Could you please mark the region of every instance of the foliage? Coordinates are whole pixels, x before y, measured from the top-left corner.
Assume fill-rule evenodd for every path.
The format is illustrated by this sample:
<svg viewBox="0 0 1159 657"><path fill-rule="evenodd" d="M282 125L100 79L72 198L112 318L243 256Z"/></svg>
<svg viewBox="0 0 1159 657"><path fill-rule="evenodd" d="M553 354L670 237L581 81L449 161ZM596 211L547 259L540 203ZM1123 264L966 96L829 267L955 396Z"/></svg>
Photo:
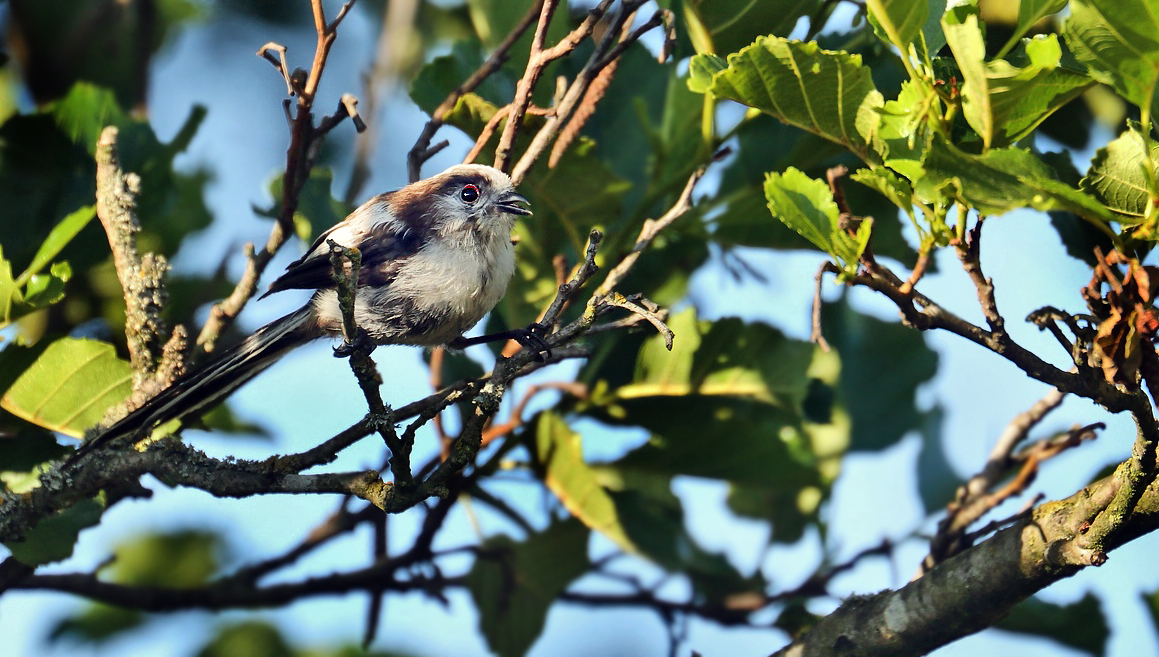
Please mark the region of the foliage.
<svg viewBox="0 0 1159 657"><path fill-rule="evenodd" d="M825 511L847 454L885 450L920 434L922 502L933 517L953 500L946 518L984 497L957 484L940 450L940 405L919 403L919 391L938 374L938 358L914 328L949 331L1005 358L1033 378L1148 422L1135 403L1159 376L1152 343L1159 326L1153 303L1159 271L1141 263L1159 237L1159 180L1152 117L1159 80L1159 8L1153 0L1023 1L1012 24L989 23L977 4L869 0L853 25L828 25L833 3L808 0L668 1L656 15L676 29L673 58L661 59L638 41L627 43L563 131L577 133L556 160L538 156L531 136L561 117L537 110L522 118L509 165L532 154L520 185L536 214L516 227L518 269L505 298L488 320L490 328L521 327L538 320L585 260L593 230L604 236L592 258L601 267L564 309L558 325L583 328L553 348L583 347L581 364L544 373L565 394L531 413L521 402L469 436L473 414L485 412L483 371L502 364L442 353L439 379L467 391L446 414L462 434L445 436L446 451L404 472L421 483L399 480L400 449L390 455L391 492L428 511L413 545L343 572L276 588L262 578L284 565L272 558L227 568L217 532L156 533L125 540L105 576L132 602L115 609L92 587L93 605L59 622L52 638L100 642L154 621L142 612L200 607L205 590L221 608L283 604L323 592L367 591L373 598L367 636L373 639L381 597L407 591L467 590L479 613L479 631L494 654L517 657L533 647L558 601L649 607L670 623L689 615L717 622L808 629L816 620L805 607L842 570ZM0 260L0 322L15 339L0 352L0 515L38 494L65 499L58 464L71 450L60 447L115 412L132 393L124 340L71 337L77 327L92 321L118 335L127 321L113 262L95 216L95 143L105 125L119 126L122 167L141 176L137 204L142 248L173 256L211 219L204 197L209 173L174 166L200 129L205 110L192 107L176 137L164 144L141 115L142 81L128 75L122 51L101 76L84 60L62 77L42 78L45 39L32 39L24 64L38 106L13 111L0 126L0 207L9 208ZM471 0L460 8L425 2L413 18L429 61L412 54L399 66L415 106L481 145L480 162L492 162L534 47L526 32L480 86L456 91L491 56L533 3ZM1023 207L1051 213L1070 254L1096 266L1080 312L1048 314L1039 326L1070 331L1071 363L1057 369L1058 354L1029 354L1006 333L976 251L983 222ZM898 307L904 324L868 316L845 296L816 308L816 324L827 345L796 339L764 320L706 316L689 297L693 272L743 259L745 249L810 251L839 284L880 294ZM818 535L824 551L806 586L787 590L767 571L748 572L696 541L673 485L687 477L726 486L729 513L767 526L770 548ZM69 558L81 530L100 522L105 509L141 494L135 481L103 481L98 495L29 511L40 522L3 536L14 567L26 568L35 589L35 567ZM254 211L308 241L351 208L330 191L336 174L315 162L322 142L300 149L305 175L294 178L292 140L287 173L274 177L272 205ZM1109 631L1097 598L1062 607L1030 598L1000 626L1101 654ZM1107 86L1132 114L1082 172L1038 136L1067 111L1092 121L1088 101ZM939 248L956 253L976 287L986 326L961 319L921 293L921 278ZM479 537L465 566L430 547L452 507L466 499L519 531ZM276 629L254 622L221 627L199 654L297 655ZM227 475L284 476L285 470L173 452L189 470L208 469L205 491L239 497L286 490L240 490ZM174 273L167 317L191 325L197 307L233 289L225 280ZM687 585L683 600L619 574L588 547L607 543L618 559L646 564ZM982 493L1010 496L1012 474L1074 445L1041 442L1043 456L1008 453ZM540 73L543 80L580 80L606 24ZM193 3L166 1L140 65L195 13ZM372 504L359 511L346 506L312 539L322 543L383 515ZM615 428L645 437L602 461L589 457L590 440ZM119 454L166 484L202 481L179 469L147 466L159 449ZM1139 474L1124 503L1139 503L1156 469L1124 450L1124 469ZM558 11L545 31L549 46L582 25L585 10ZM952 535L944 522L937 536L953 546L935 562L970 549L977 516ZM567 98L540 81L531 107L559 107ZM500 472L540 493L536 509L509 490ZM17 20L19 34L44 37L42 15ZM314 120L309 101L296 89L296 120ZM425 405L403 439L443 409ZM673 209L683 210L653 238L640 239ZM602 322L637 318L633 326L591 324L599 305ZM269 18L278 18L252 1L238 10ZM671 343L649 327L662 322L676 336ZM800 21L811 41L788 39ZM228 416L211 425L245 431ZM1116 546L1111 526L1098 554ZM681 191L710 172L691 197ZM622 279L609 271L636 262Z"/></svg>

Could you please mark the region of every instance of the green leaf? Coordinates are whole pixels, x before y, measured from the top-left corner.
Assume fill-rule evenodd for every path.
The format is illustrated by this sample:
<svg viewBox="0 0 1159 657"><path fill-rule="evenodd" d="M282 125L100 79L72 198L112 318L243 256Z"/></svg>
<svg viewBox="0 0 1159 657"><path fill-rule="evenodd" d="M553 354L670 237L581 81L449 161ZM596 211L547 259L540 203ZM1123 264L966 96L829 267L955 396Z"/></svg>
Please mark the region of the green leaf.
<svg viewBox="0 0 1159 657"><path fill-rule="evenodd" d="M931 9L925 0L868 0L866 6L870 20L876 28L881 28L887 37L885 41L894 45L905 55L911 45L922 31Z"/></svg>
<svg viewBox="0 0 1159 657"><path fill-rule="evenodd" d="M1009 615L995 626L1000 629L1045 637L1093 655L1105 655L1110 630L1099 600L1094 594L1088 592L1076 603L1065 605L1058 605L1033 597L1015 606Z"/></svg>
<svg viewBox="0 0 1159 657"><path fill-rule="evenodd" d="M939 102L935 91L923 80L906 80L902 85L897 99L886 101L882 107L874 109L867 132L870 136L872 147L885 165L914 182L925 176L921 165L930 137L927 114L930 106Z"/></svg>
<svg viewBox="0 0 1159 657"><path fill-rule="evenodd" d="M0 249L0 328L30 313L57 302L63 298L64 285L72 277L72 270L67 262L54 263L47 274L35 274L24 278L26 285L21 290L21 280L13 279L11 263L3 257L3 253Z"/></svg>
<svg viewBox="0 0 1159 657"><path fill-rule="evenodd" d="M127 114L121 109L114 94L109 90L87 82L76 83L66 96L47 107L60 128L69 139L85 148L90 156L95 155L97 141L102 130L107 126L114 125L121 127L128 125L131 121Z"/></svg>
<svg viewBox="0 0 1159 657"><path fill-rule="evenodd" d="M197 652L196 657L237 657L243 655L247 657L297 657L303 653L293 648L276 626L264 621L250 620L231 624L223 628L203 647ZM313 651L309 652L316 657L323 657Z"/></svg>
<svg viewBox="0 0 1159 657"><path fill-rule="evenodd" d="M143 625L147 618L143 612L96 603L88 606L83 610L56 623L49 634L49 640L70 639L83 642L100 643Z"/></svg>
<svg viewBox="0 0 1159 657"><path fill-rule="evenodd" d="M986 68L994 129L989 138L988 145L1005 146L1019 141L1028 135L1053 113L1083 93L1095 81L1084 74L1061 66L1062 50L1056 34L1038 36L1024 42L1028 63L1020 68L1001 60L986 63Z"/></svg>
<svg viewBox="0 0 1159 657"><path fill-rule="evenodd" d="M3 543L16 559L28 566L37 566L63 560L70 557L80 532L84 529L98 524L105 506L96 500L88 498L56 514L45 518L23 536L22 540Z"/></svg>
<svg viewBox="0 0 1159 657"><path fill-rule="evenodd" d="M764 189L769 208L773 215L818 247L831 255L846 273L855 273L861 255L867 245L873 222L869 219L863 220L854 237L839 222L839 211L826 182L810 178L795 168L789 168L782 174L771 174L767 177Z"/></svg>
<svg viewBox="0 0 1159 657"><path fill-rule="evenodd" d="M100 421L109 407L126 399L131 390L131 366L118 358L112 345L94 340L63 338L51 343L34 363L24 371L0 398L0 407L25 420L48 429L80 438L86 429ZM7 351L24 349L20 347L9 347Z"/></svg>
<svg viewBox="0 0 1159 657"><path fill-rule="evenodd" d="M60 252L96 215L95 205L88 205L69 214L56 225L34 256L28 267L16 280L16 285L23 285L42 269L50 263Z"/></svg>
<svg viewBox="0 0 1159 657"><path fill-rule="evenodd" d="M95 193L95 163L84 150L66 138L49 115L13 115L0 126L0 207L4 208L3 248L5 257L12 262L17 274L27 267L62 218L82 207L92 203ZM82 260L69 258L77 268L90 266L108 254L95 248L84 249Z"/></svg>
<svg viewBox="0 0 1159 657"><path fill-rule="evenodd" d="M491 650L501 657L522 657L542 632L550 606L558 595L574 580L587 572L590 565L587 555L588 529L575 519L554 523L544 531L518 543L503 535L488 540L480 547L476 560L465 580L480 615L480 629Z"/></svg>
<svg viewBox="0 0 1159 657"><path fill-rule="evenodd" d="M983 139L986 148L990 147L995 129L995 120L991 107L990 89L985 62L985 46L978 18L978 9L976 5L959 5L947 11L942 18L942 28L951 51L964 79L961 89L963 114L971 126Z"/></svg>
<svg viewBox="0 0 1159 657"><path fill-rule="evenodd" d="M946 13L943 23L946 36L964 78L962 90L964 117L981 137L985 148L1008 146L1024 138L1051 114L1075 98L1095 82L1082 73L1061 67L1062 48L1056 35L1041 35L1025 42L1026 66L1019 67L1003 60L985 62L985 47L980 30L975 8L959 7Z"/></svg>
<svg viewBox="0 0 1159 657"><path fill-rule="evenodd" d="M822 4L821 0L769 0L758 2L751 0L684 0L684 13L690 38L698 53L727 53L734 52L749 44L757 37L766 35L787 36L795 27L800 17L812 15Z"/></svg>
<svg viewBox="0 0 1159 657"><path fill-rule="evenodd" d="M691 309L669 318L669 325L677 337L669 353L658 336L647 339L639 353L634 381L617 389L614 403L590 409L605 421L640 425L655 434L650 442L615 463L618 468L669 475L683 474L762 485L775 481L778 486L791 488L817 482L816 462L809 436L803 431L800 405L808 393L808 372L814 352L813 345L789 339L772 327L758 323L746 324L733 317L710 323L697 321ZM705 440L711 440L713 447L707 450Z"/></svg>
<svg viewBox="0 0 1159 657"><path fill-rule="evenodd" d="M634 450L615 463L617 468L670 476L680 474L761 487L774 487L784 494L795 495L802 487L822 485L816 456L811 453L811 444L798 416L791 408L782 408L741 399L692 395L683 397L653 397L625 400L613 411L652 432L653 436L647 444Z"/></svg>
<svg viewBox="0 0 1159 657"><path fill-rule="evenodd" d="M435 58L421 69L411 83L409 91L412 100L429 115L446 99L449 94L483 64L485 58L479 40L471 39L455 42L449 54ZM472 92L494 105L504 104L513 97L517 80L507 75L502 69L489 77Z"/></svg>
<svg viewBox="0 0 1159 657"><path fill-rule="evenodd" d="M116 557L105 571L106 576L117 583L141 587L162 587L176 589L193 588L206 584L218 571L221 539L216 533L188 530L168 533L145 534L118 545L114 551Z"/></svg>
<svg viewBox="0 0 1159 657"><path fill-rule="evenodd" d="M8 472L26 472L41 464L61 457L69 453L69 449L57 443L51 434L35 429L29 428L0 440L0 479Z"/></svg>
<svg viewBox="0 0 1159 657"><path fill-rule="evenodd" d="M860 55L823 50L814 43L801 43L773 37L760 37L751 45L728 57L728 67L713 75L710 91L718 97L730 99L761 110L780 120L840 144L867 161L874 158L865 135L875 123L874 110L884 105L882 95L875 87L868 68L863 67ZM702 61L698 66L707 68L711 63Z"/></svg>
<svg viewBox="0 0 1159 657"><path fill-rule="evenodd" d="M928 0L927 17L921 29L921 35L924 46L918 49L918 55L924 59L932 60L946 43L945 36L941 26L941 19L946 10L947 0Z"/></svg>
<svg viewBox="0 0 1159 657"><path fill-rule="evenodd" d="M805 397L807 385L806 373L813 354L812 345L785 337L780 331L761 323L745 323L737 318L724 318L711 323L696 321L695 310L689 309L670 317L668 324L676 336L672 351L667 350L661 337L655 336L646 341L639 354L633 382L618 389L616 394L622 399L649 397L678 397L695 394L711 397L736 397L781 406L785 395L798 400Z"/></svg>
<svg viewBox="0 0 1159 657"><path fill-rule="evenodd" d="M726 60L711 53L704 53L690 58L689 69L688 86L691 91L702 94L708 92L711 88L714 76L729 66Z"/></svg>
<svg viewBox="0 0 1159 657"><path fill-rule="evenodd" d="M800 540L809 524L817 518L825 494L820 485L804 486L796 489L772 485L734 484L730 486L726 503L732 512L743 517L758 519L768 522L772 529L769 542L792 543Z"/></svg>
<svg viewBox="0 0 1159 657"><path fill-rule="evenodd" d="M1152 0L1071 0L1069 7L1070 14L1063 25L1063 36L1076 58L1089 67L1091 77L1114 88L1120 95L1141 108L1148 109L1153 118L1157 115L1156 86L1159 81L1159 14Z"/></svg>
<svg viewBox="0 0 1159 657"><path fill-rule="evenodd" d="M926 345L923 334L899 323L883 321L853 310L846 301L823 305L821 322L826 340L841 356L840 392L842 401L853 421L852 450L879 450L894 444L910 431L921 428L924 424L923 415L916 407L918 388L932 379L937 371L938 358L936 353Z"/></svg>
<svg viewBox="0 0 1159 657"><path fill-rule="evenodd" d="M1067 4L1069 0L1019 0L1019 10L1016 29L1001 50L998 56L1002 56L1013 48L1021 37L1027 33L1036 23L1045 18L1061 11Z"/></svg>
<svg viewBox="0 0 1159 657"><path fill-rule="evenodd" d="M877 191L902 210L913 218L913 187L908 181L887 168L878 166L871 169L860 169L851 174L850 179L867 186Z"/></svg>
<svg viewBox="0 0 1159 657"><path fill-rule="evenodd" d="M1123 221L1094 198L1056 179L1054 171L1036 155L1027 150L1015 148L994 149L981 156L964 153L939 136L934 138L923 164L927 174L917 185L919 192L924 188L927 196L935 196L948 185L952 185L957 195L979 212L989 215L1001 214L1020 207L1031 207L1040 211L1065 210L1093 221L1104 222Z"/></svg>
<svg viewBox="0 0 1159 657"><path fill-rule="evenodd" d="M1151 202L1149 179L1154 180L1154 171L1149 177L1146 168L1159 160L1159 143L1151 142L1151 159L1146 158L1143 135L1132 127L1098 150L1085 177L1080 183L1080 187L1121 217L1124 222L1132 224L1142 221Z"/></svg>
<svg viewBox="0 0 1159 657"><path fill-rule="evenodd" d="M602 487L595 472L584 462L579 434L575 433L561 417L551 412L545 412L540 415L536 428L536 457L544 469L543 477L545 485L552 491L568 511L586 526L603 534L627 552L636 552L636 548L626 535L618 517L617 508L607 490Z"/></svg>
<svg viewBox="0 0 1159 657"><path fill-rule="evenodd" d="M72 269L67 261L54 263L47 274L37 274L31 277L25 292L25 302L31 306L37 308L43 307L60 301L64 296L64 285L72 278Z"/></svg>

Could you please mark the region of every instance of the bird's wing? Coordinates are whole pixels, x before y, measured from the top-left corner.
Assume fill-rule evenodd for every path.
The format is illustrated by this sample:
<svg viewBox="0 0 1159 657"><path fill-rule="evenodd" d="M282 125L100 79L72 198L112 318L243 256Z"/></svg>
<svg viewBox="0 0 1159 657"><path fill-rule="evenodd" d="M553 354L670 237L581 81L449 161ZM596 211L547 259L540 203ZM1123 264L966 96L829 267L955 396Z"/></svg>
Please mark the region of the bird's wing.
<svg viewBox="0 0 1159 657"><path fill-rule="evenodd" d="M286 289L319 289L333 287L333 269L330 262L327 241L331 239L343 246L358 248L362 256L359 285L388 285L397 267L404 259L417 252L421 244L421 236L409 226L399 221L368 221L361 208L355 214L320 234L303 256L289 265L284 273L271 284L264 296Z"/></svg>

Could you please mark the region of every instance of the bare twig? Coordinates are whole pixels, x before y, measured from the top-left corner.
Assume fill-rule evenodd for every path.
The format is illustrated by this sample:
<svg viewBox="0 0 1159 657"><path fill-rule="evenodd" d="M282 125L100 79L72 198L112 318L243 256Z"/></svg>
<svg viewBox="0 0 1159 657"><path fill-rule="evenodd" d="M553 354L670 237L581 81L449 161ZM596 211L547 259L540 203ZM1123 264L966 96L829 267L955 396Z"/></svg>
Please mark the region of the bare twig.
<svg viewBox="0 0 1159 657"><path fill-rule="evenodd" d="M544 53L544 48L548 27L560 0L544 0L541 6L531 46L528 65L523 76L518 82L508 119L495 154L494 167L506 171L513 146L516 132L523 119L524 114L531 101L531 96L536 83L544 68L551 61L567 52L563 52L550 60ZM594 21L585 21L582 27L587 26L586 33L578 30L568 37L580 33L573 41L576 43L594 27Z"/></svg>
<svg viewBox="0 0 1159 657"><path fill-rule="evenodd" d="M811 341L816 344L825 352L830 352L830 347L823 335L822 326L822 288L824 273L839 273L839 269L831 262L826 260L818 270L814 278L815 282L814 295L811 314L812 318Z"/></svg>
<svg viewBox="0 0 1159 657"><path fill-rule="evenodd" d="M632 32L628 40L617 43L623 26L631 20L643 0L624 0L619 11L609 26L604 38L599 41L585 64L554 109L555 111L533 137L531 143L511 170L511 178L517 184L522 181L529 169L551 142L583 98L594 79L611 60L606 57L612 52L621 53L640 35ZM540 53L540 58L531 60L542 68L553 59L569 54L590 33L595 24L611 4L611 0L606 0L591 10L583 23L555 46ZM509 154L514 140L514 132L521 122L514 111L505 128L496 157L496 163L507 164L506 160L500 160L500 151ZM522 102L517 89L516 108ZM532 66L529 62L529 73Z"/></svg>
<svg viewBox="0 0 1159 657"><path fill-rule="evenodd" d="M683 190L674 205L657 220L646 220L631 252L620 261L611 271L596 292L596 296L604 296L611 292L629 273L642 252L647 248L659 233L682 216L692 208L691 196L695 186L705 172L705 166L696 169L687 181Z"/></svg>
<svg viewBox="0 0 1159 657"><path fill-rule="evenodd" d="M369 407L368 420L377 430L391 452L390 463L396 486L409 486L411 482L409 450L398 437L394 428L394 419L392 410L383 400L379 389L382 383L382 378L370 354L375 346L356 323L355 312L358 279L361 268L361 254L357 248L341 246L333 240L327 240L335 285L343 320L344 344L339 351L350 357L350 364Z"/></svg>
<svg viewBox="0 0 1159 657"><path fill-rule="evenodd" d="M533 385L528 388L512 412L508 421L498 425L493 425L484 432L481 445L485 446L495 439L508 434L524 424L523 415L527 405L534 396L545 390L556 390L564 392L578 398L587 398L587 386L577 382L560 382L556 381Z"/></svg>
<svg viewBox="0 0 1159 657"><path fill-rule="evenodd" d="M315 127L312 114L316 92L332 46L337 36L337 28L356 0L351 0L343 5L332 22L326 23L322 0L311 0L317 37L311 69L308 73L288 72L284 47L269 42L258 51L258 55L274 64L286 81L288 93L297 97L297 114L290 115L289 100L284 103L290 124L290 144L287 153L280 212L264 247L258 252L251 243L245 246L246 269L229 296L214 306L196 341L202 355L213 351L218 338L233 322L255 292L262 274L277 252L293 233L293 217L297 209L300 195L316 159L322 138L346 115L357 116L354 107L356 101L344 98L335 119L324 121L322 126ZM279 57L273 58L270 51L278 52Z"/></svg>
<svg viewBox="0 0 1159 657"><path fill-rule="evenodd" d="M613 292L603 297L603 303L628 310L640 316L652 324L664 339L666 349L672 350L674 335L670 328L665 324L664 319L659 316L657 307L646 300L626 298L618 293ZM646 306L653 305L652 309Z"/></svg>
<svg viewBox="0 0 1159 657"><path fill-rule="evenodd" d="M408 154L408 174L410 183L421 179L421 168L424 163L445 145L435 148L430 148L430 143L438 129L442 126L446 114L451 111L462 96L472 91L503 65L510 55L510 51L515 43L536 21L541 12L542 0L537 0L511 32L504 39L482 66L451 92L448 96L435 110Z"/></svg>
<svg viewBox="0 0 1159 657"><path fill-rule="evenodd" d="M1001 333L1005 331L1004 320L997 307L992 281L984 276L981 268L980 259L981 231L985 217L979 216L974 225L966 234L964 242L958 242L956 250L966 272L975 286L983 313L991 330L996 333Z"/></svg>

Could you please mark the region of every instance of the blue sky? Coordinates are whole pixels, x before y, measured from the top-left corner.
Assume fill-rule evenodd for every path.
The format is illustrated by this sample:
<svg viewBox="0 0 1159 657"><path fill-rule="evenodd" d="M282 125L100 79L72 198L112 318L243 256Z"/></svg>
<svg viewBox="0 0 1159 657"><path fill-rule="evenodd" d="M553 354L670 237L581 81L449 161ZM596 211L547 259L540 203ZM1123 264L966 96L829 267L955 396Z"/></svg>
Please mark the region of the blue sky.
<svg viewBox="0 0 1159 657"><path fill-rule="evenodd" d="M272 68L252 53L269 39L287 45L292 65L303 65L313 51L314 33L228 20L228 27L187 27L155 63L150 105L153 124L163 140L171 138L195 102L209 106L207 120L180 165L191 169L204 164L216 173L206 198L218 221L189 242L175 260L177 269L208 271L247 241L264 241L269 224L254 217L251 205L268 205L267 184L283 166L287 139L280 101L285 87ZM839 554L849 556L887 537L902 542L891 563L875 558L834 582L839 594L866 593L906 583L925 551L913 534L933 528L923 518L912 473L921 443L913 435L882 454L849 456L826 513ZM54 571L93 568L125 534L180 528L227 530L228 544L238 560L273 554L291 545L335 507L336 498L276 497L224 500L148 482L158 493L153 500L122 503L107 514L101 526L84 534L75 559ZM1011 366L952 335L930 335L942 361L938 377L921 395L923 404L945 406L945 449L962 476L978 470L1004 425L1047 391ZM1090 270L1065 256L1047 218L1027 211L989 221L984 234L983 265L996 284L999 303L1015 339L1063 364L1066 354L1021 318L1043 304L1075 309ZM297 449L350 425L366 408L345 362L332 358L328 345L318 343L296 351L234 397L234 410L285 438L273 450ZM769 283L736 283L717 266L697 274L692 300L707 317L738 315L772 322L795 337L807 338L813 274L820 261L818 254L769 254L747 253ZM767 527L732 517L724 508L723 485L682 478L674 486L686 501L691 530L707 549L725 552L742 570L762 569L778 586L791 587L809 573L820 557L820 539L812 532L797 545L776 548L761 557ZM1151 625L1136 597L1159 586L1159 572L1149 566L1159 540L1152 534L1112 554L1106 565L1050 587L1042 597L1060 603L1076 601L1087 589L1097 591L1115 630L1107 653L1115 657L1159 652ZM600 613L558 604L532 654L537 657L591 654L657 656L667 654L666 632L653 613L618 609ZM419 655L486 655L470 598L457 592L447 608L415 595L389 597L376 648L404 650ZM275 621L302 646L357 641L362 633L365 596L313 600L256 615ZM0 634L14 656L73 653L71 645L42 650L47 628L78 603L59 595L22 593L0 597ZM1050 462L1032 489L1054 497L1070 495L1106 464L1127 454L1134 432L1126 418L1115 417L1099 440ZM405 184L405 156L426 117L399 90L386 102L366 196ZM187 655L196 649L208 626L250 615L185 613L171 616L128 639L78 654ZM358 9L343 23L321 91L319 107L329 110L343 91L361 92L360 75L373 51L376 26ZM765 655L783 644L783 634L692 622L682 654L694 649L706 655ZM390 346L376 351L389 401L401 403L426 393L426 375L417 349ZM980 319L973 289L950 252L938 259L940 273L922 280L922 291L967 318ZM1000 632L985 632L937 651L943 657L979 654L1067 655L1058 645ZM332 544L281 577L360 566L368 556L368 536L357 534ZM453 515L441 547L461 545L512 527L485 513L476 527L462 506ZM304 298L288 292L251 305L242 318L251 330L298 306ZM272 450L269 442L189 436L211 453L261 458ZM1043 426L1055 429L1108 418L1082 400L1068 400ZM607 455L639 443L638 433L584 433L589 454ZM376 467L380 450L371 439L343 454L335 469ZM458 161L470 145L464 137L446 128L453 145L425 166L428 175ZM391 540L402 547L415 528L416 514L391 518ZM857 293L856 305L886 319L896 315L883 300ZM530 508L539 503L538 492L514 482L510 489ZM337 130L332 145L349 150L353 133L346 124ZM300 246L292 242L270 269L275 272L298 255ZM637 565L642 577L660 577L655 568ZM345 171L337 171L338 189L344 189ZM609 549L597 538L592 551ZM429 434L419 445L433 449ZM817 612L837 606L819 602Z"/></svg>

